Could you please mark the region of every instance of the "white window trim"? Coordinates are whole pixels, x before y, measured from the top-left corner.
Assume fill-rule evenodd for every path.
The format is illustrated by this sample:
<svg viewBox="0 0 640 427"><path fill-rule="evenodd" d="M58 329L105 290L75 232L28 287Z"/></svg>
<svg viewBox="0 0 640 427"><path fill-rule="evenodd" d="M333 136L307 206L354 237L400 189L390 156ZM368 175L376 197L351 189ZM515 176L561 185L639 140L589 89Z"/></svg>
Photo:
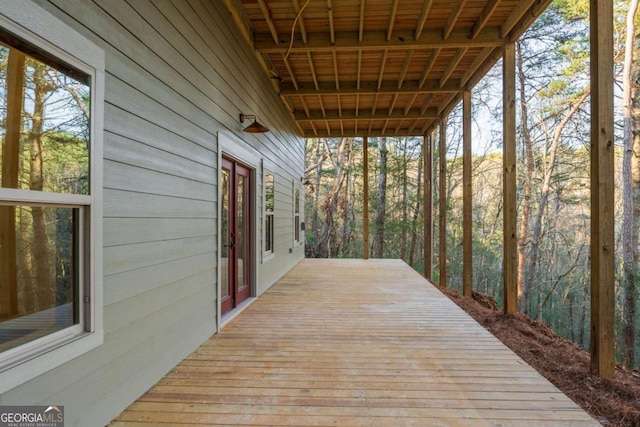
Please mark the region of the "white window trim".
<svg viewBox="0 0 640 427"><path fill-rule="evenodd" d="M298 183L295 178L292 181L292 236L293 244L294 248L304 245L304 240L302 232L300 228L301 225L302 211L303 206L300 202L300 197L302 193L301 187ZM300 239L296 241L295 230L295 218L297 214L298 218L298 231ZM298 191L298 205L299 211L296 215L295 209L296 199L296 188Z"/></svg>
<svg viewBox="0 0 640 427"><path fill-rule="evenodd" d="M262 214L263 212L262 229L263 227L262 238L262 262L265 263L271 260L275 257L275 183L275 179L276 175L269 170L263 168L263 178L262 183L263 195L262 199L263 207ZM274 180L274 207L273 211L268 213L266 209L266 179L267 175L271 175ZM274 232L272 238L272 249L269 251L265 250L266 234L267 236L266 218L269 213L273 218L273 222Z"/></svg>
<svg viewBox="0 0 640 427"><path fill-rule="evenodd" d="M0 373L0 394L18 386L51 370L103 344L104 339L103 320L103 269L102 242L103 144L103 128L105 69L105 57L102 49L38 5L30 1L16 0L3 0L0 4L0 27L16 35L91 76L91 143L90 148L91 196L64 197L70 206L84 205L82 216L89 220L89 238L84 248L86 253L81 255L89 263L89 270L82 272L90 284L85 296L89 297L90 322L84 325L85 332L70 335L68 329L46 337L56 340L54 345L38 348L38 340L31 343L31 354L25 354L19 364L13 365ZM29 194L27 204L45 205L59 202L58 194ZM20 201L26 198L19 194L20 190L2 189L0 197L7 200ZM82 268L86 268L85 263L81 263ZM17 348L27 348L28 344Z"/></svg>

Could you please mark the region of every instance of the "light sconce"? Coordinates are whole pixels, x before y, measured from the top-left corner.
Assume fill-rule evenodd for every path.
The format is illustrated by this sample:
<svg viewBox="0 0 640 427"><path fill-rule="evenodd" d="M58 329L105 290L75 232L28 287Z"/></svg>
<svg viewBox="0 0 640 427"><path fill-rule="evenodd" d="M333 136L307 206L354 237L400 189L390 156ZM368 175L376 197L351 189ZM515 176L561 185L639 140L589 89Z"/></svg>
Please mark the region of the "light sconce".
<svg viewBox="0 0 640 427"><path fill-rule="evenodd" d="M270 131L267 127L257 122L255 115L251 115L240 113L240 123L244 123L245 120L253 120L253 123L243 129L244 132L253 133L264 133Z"/></svg>

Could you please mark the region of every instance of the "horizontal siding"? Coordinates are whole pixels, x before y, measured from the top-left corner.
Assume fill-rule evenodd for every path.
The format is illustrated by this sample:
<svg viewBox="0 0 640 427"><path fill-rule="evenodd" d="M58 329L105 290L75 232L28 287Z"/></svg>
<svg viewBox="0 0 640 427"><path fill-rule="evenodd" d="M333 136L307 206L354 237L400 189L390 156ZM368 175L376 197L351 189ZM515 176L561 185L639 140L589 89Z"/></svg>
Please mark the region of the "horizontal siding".
<svg viewBox="0 0 640 427"><path fill-rule="evenodd" d="M1 396L1 404L45 404L54 402L65 405L67 426L104 425L216 330L217 220L218 132L231 133L257 152L276 177L276 254L270 262L258 265L258 294L264 291L303 257L302 247L292 249L292 181L303 176L304 145L291 118L273 89L272 83L236 29L220 0L33 0L104 49L106 56L104 136L104 345ZM244 134L238 119L239 113L256 114L272 131L261 135ZM261 174L257 173L257 191L262 195ZM257 209L262 223L261 201Z"/></svg>

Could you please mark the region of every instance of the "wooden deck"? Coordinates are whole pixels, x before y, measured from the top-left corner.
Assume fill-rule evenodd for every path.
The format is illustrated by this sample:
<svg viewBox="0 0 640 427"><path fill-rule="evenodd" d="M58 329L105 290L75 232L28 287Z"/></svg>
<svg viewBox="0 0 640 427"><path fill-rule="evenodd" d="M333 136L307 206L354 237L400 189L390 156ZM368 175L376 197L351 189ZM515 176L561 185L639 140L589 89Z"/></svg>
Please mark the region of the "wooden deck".
<svg viewBox="0 0 640 427"><path fill-rule="evenodd" d="M332 426L589 426L598 424L552 385L403 262L388 260L323 260L307 259L302 262L164 378L115 420L113 426L165 425Z"/></svg>

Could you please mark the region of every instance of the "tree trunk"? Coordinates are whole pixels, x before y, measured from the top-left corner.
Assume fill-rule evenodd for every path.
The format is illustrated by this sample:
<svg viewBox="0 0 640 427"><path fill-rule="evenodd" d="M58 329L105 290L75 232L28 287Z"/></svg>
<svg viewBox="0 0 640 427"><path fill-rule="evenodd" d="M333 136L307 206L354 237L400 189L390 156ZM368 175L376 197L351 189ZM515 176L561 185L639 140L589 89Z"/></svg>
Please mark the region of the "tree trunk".
<svg viewBox="0 0 640 427"><path fill-rule="evenodd" d="M636 298L635 293L636 269L638 258L637 244L638 240L638 223L634 216L634 207L640 210L640 172L638 168L638 152L635 145L638 136L633 134L634 127L640 127L638 121L632 115L634 96L637 97L637 87L632 86L632 75L638 76L638 66L634 67L634 44L635 28L634 21L638 5L638 0L631 0L629 6L626 25L626 34L625 57L623 71L623 122L624 128L622 169L623 215L622 229L623 261L623 285L624 293L623 316L623 333L624 337L623 364L632 369L635 365ZM635 165L632 172L632 158Z"/></svg>
<svg viewBox="0 0 640 427"><path fill-rule="evenodd" d="M52 271L53 264L49 248L49 241L46 231L45 212L43 207L32 207L31 212L33 223L32 259L36 264L33 270L33 286L34 308L41 310L55 306L55 276ZM43 141L45 105L47 93L53 89L46 80L46 70L44 65L37 63L34 67L34 94L32 124L29 136L30 160L30 190L43 191L44 187L43 164Z"/></svg>
<svg viewBox="0 0 640 427"><path fill-rule="evenodd" d="M526 259L525 252L527 244L528 225L530 217L530 207L532 194L531 185L534 167L533 154L533 143L529 132L527 100L525 86L525 75L523 67L523 60L521 46L519 42L517 45L517 65L519 80L521 123L524 142L525 160L525 172L523 190L522 215L521 217L518 241L518 256L517 287L519 311L528 316L531 283L525 280L525 271Z"/></svg>
<svg viewBox="0 0 640 427"><path fill-rule="evenodd" d="M384 254L384 234L386 195L387 171L387 154L386 137L380 137L379 142L380 161L379 170L379 181L377 207L375 222L376 227L373 242L373 258L383 258Z"/></svg>
<svg viewBox="0 0 640 427"><path fill-rule="evenodd" d="M314 202L312 220L312 227L314 252L314 256L317 256L319 247L320 240L319 227L319 217L318 212L320 191L320 187L322 171L322 163L321 161L315 171L314 182ZM317 157L320 158L321 156L321 145L318 139L317 141L316 152Z"/></svg>
<svg viewBox="0 0 640 427"><path fill-rule="evenodd" d="M330 258L336 254L335 248L336 242L336 226L334 223L334 216L337 211L338 201L338 197L344 181L345 176L344 172L348 165L348 158L346 155L347 138L342 138L337 148L336 160L331 154L330 157L335 171L333 184L322 207L325 212L325 220L322 226L322 230L319 244L321 257ZM325 139L326 150L330 153L330 149Z"/></svg>
<svg viewBox="0 0 640 427"><path fill-rule="evenodd" d="M422 187L423 157L425 154L425 147L426 141L422 145L421 153L418 162L418 175L417 180L416 201L413 213L411 229L412 236L411 245L409 253L409 263L412 267L415 261L420 255L418 248L418 244L420 236L420 230L418 224L421 209Z"/></svg>
<svg viewBox="0 0 640 427"><path fill-rule="evenodd" d="M570 106L565 115L557 126L555 127L550 147L548 153L548 160L546 163L544 179L541 188L539 206L534 221L529 258L529 266L527 276L524 282L532 283L536 279L538 262L539 250L543 233L544 219L547 209L551 188L551 184L556 164L556 159L562 132L570 120L590 94L590 88L587 88L583 94Z"/></svg>
<svg viewBox="0 0 640 427"><path fill-rule="evenodd" d="M343 257L348 257L350 253L350 245L352 230L351 231L350 214L351 209L350 194L350 188L352 185L351 172L350 168L347 168L345 173L346 177L346 184L344 190L344 195L340 201L341 216L343 222L343 226L341 242L341 253ZM353 140L349 139L347 151L347 164L351 163L352 152L353 148Z"/></svg>

